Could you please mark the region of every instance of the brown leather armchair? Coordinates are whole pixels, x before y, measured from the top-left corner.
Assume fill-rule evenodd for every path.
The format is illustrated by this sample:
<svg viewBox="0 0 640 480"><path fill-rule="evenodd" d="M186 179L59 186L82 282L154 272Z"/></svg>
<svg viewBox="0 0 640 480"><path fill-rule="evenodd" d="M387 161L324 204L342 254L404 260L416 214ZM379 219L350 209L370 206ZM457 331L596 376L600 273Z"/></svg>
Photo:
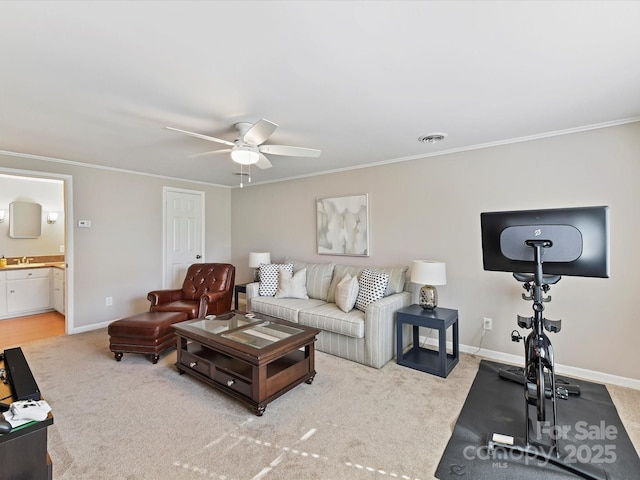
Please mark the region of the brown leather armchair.
<svg viewBox="0 0 640 480"><path fill-rule="evenodd" d="M150 311L165 312L186 312L190 318L201 318L207 315L224 313L230 311L233 294L235 275L235 268L232 264L220 263L203 263L192 265L188 268L182 289L158 290L149 292L147 298L151 302Z"/></svg>

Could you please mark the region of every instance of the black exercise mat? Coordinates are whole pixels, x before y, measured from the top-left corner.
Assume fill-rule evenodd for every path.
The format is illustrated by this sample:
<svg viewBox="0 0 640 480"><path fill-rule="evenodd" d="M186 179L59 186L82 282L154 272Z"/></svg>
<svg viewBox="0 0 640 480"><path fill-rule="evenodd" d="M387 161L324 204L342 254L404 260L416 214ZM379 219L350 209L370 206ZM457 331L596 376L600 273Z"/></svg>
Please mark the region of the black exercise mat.
<svg viewBox="0 0 640 480"><path fill-rule="evenodd" d="M489 361L481 361L479 369L450 439L436 471L436 477L442 480L466 478L471 479L506 480L521 479L542 480L573 479L582 477L551 464L543 465L541 460L501 451L501 458L492 458L488 455L486 443L490 433L497 433L524 438L526 434L523 385L500 378L498 374L499 369L512 367ZM582 393L578 396L570 396L568 400L557 399L557 423L562 432L569 430L560 437L558 442L564 457L580 465L590 464L591 468L601 469L612 479L636 480L640 478L640 459L624 428L605 385L559 377L579 385Z"/></svg>

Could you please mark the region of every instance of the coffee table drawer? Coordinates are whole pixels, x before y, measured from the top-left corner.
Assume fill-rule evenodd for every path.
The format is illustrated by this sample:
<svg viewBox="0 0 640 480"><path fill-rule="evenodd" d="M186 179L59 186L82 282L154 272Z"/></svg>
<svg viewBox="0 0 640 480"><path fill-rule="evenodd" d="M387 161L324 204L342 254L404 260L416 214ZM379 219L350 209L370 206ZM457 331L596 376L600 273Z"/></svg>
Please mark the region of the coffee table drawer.
<svg viewBox="0 0 640 480"><path fill-rule="evenodd" d="M207 361L202 358L192 354L185 350L181 351L181 363L185 366L190 368L204 375L209 376L210 372L211 364Z"/></svg>
<svg viewBox="0 0 640 480"><path fill-rule="evenodd" d="M217 368L214 379L217 382L222 384L231 389L248 397L251 397L252 391L251 384Z"/></svg>

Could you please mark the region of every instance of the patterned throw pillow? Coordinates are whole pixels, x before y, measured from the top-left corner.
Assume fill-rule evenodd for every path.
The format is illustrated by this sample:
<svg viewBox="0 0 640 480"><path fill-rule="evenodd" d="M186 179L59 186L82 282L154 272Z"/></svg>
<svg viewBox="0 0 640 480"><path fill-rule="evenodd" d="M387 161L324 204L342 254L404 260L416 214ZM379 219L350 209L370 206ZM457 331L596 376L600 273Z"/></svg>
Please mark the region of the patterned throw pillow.
<svg viewBox="0 0 640 480"><path fill-rule="evenodd" d="M273 297L277 291L280 267L285 268L287 272L293 273L293 264L261 264L259 268L260 277L259 292L259 296L269 296Z"/></svg>
<svg viewBox="0 0 640 480"><path fill-rule="evenodd" d="M352 277L347 273L344 278L338 283L336 290L336 304L341 310L347 313L353 309L359 292L359 286L357 277Z"/></svg>
<svg viewBox="0 0 640 480"><path fill-rule="evenodd" d="M307 270L303 268L294 274L288 271L286 268L280 267L279 272L279 283L275 294L275 298L285 298L308 299L306 284Z"/></svg>
<svg viewBox="0 0 640 480"><path fill-rule="evenodd" d="M359 310L364 311L369 304L382 298L383 298L388 285L389 277L387 273L377 271L367 268L365 268L361 273L359 283L359 290L355 306Z"/></svg>

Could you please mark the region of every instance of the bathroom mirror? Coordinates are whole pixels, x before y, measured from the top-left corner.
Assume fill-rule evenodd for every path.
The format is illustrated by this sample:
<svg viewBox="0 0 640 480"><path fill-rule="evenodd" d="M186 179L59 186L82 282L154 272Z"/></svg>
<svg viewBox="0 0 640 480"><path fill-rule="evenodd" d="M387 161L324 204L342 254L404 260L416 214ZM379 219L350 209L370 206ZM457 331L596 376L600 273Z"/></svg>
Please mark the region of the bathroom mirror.
<svg viewBox="0 0 640 480"><path fill-rule="evenodd" d="M37 238L41 235L42 221L42 207L39 203L25 202L12 202L9 206L9 236L13 238Z"/></svg>

